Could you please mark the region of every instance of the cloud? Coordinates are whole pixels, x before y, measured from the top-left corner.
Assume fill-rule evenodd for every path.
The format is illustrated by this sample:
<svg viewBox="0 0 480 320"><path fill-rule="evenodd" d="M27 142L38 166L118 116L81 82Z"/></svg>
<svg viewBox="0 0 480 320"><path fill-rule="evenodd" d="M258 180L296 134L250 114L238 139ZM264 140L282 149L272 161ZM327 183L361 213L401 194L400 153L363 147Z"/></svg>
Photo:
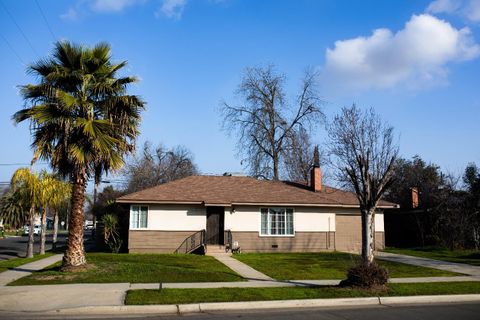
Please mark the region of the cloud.
<svg viewBox="0 0 480 320"><path fill-rule="evenodd" d="M321 82L327 86L331 85L345 89L351 89L392 88L398 86L403 86L416 89L445 83L447 76L447 64L450 63L474 59L480 55L480 46L474 41L469 28L456 29L447 22L427 14L412 16L403 29L395 33L388 29L383 28L374 30L371 36L336 41L334 47L326 49L326 62L320 73Z"/></svg>
<svg viewBox="0 0 480 320"><path fill-rule="evenodd" d="M77 0L74 6L70 7L66 12L60 15L61 19L66 20L75 21L86 15L93 13L119 13L130 7L143 4L150 0ZM187 4L188 0L156 0L161 5L155 13L155 16L165 16L172 19L179 20L182 16L184 9ZM210 0L209 3L214 4L222 4L226 0Z"/></svg>
<svg viewBox="0 0 480 320"><path fill-rule="evenodd" d="M453 15L457 15L467 19L472 22L476 23L480 22L480 0L436 0L431 2L427 8L426 12L434 14L439 14L443 13Z"/></svg>
<svg viewBox="0 0 480 320"><path fill-rule="evenodd" d="M93 0L91 4L91 7L93 11L100 12L119 12L123 10L128 7L135 5L144 3L146 1L144 0Z"/></svg>
<svg viewBox="0 0 480 320"><path fill-rule="evenodd" d="M77 10L73 8L69 8L66 12L60 15L60 18L63 20L70 21L74 21L78 20L78 14Z"/></svg>
<svg viewBox="0 0 480 320"><path fill-rule="evenodd" d="M180 19L183 13L185 7L187 3L187 0L163 0L163 2L161 6L157 12L156 14L158 17L160 13L164 15L169 18L174 18L172 19L178 20Z"/></svg>

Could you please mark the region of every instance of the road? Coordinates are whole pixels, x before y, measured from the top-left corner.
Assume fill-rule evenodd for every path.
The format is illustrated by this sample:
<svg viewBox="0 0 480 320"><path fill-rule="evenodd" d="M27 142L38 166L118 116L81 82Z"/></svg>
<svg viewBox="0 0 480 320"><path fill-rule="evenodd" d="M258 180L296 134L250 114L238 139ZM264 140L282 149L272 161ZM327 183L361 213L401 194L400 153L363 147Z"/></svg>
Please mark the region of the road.
<svg viewBox="0 0 480 320"><path fill-rule="evenodd" d="M272 320L351 320L383 319L392 320L396 319L403 320L448 320L452 319L459 320L478 320L480 313L480 304L463 303L461 304L425 305L403 306L381 306L342 308L302 309L279 310L273 311L261 311L249 310L239 313L223 312L213 313L159 316L134 316L130 315L118 316L120 315L110 316L106 315L101 317L89 316L76 316L66 317L65 315L59 316L36 314L14 313L0 313L0 319L110 319L126 318L131 319L146 319L176 320L180 319L193 320L205 320L209 319L218 320L236 319L249 320L257 319Z"/></svg>
<svg viewBox="0 0 480 320"><path fill-rule="evenodd" d="M0 239L0 261L17 257L23 257L25 256L28 239L28 236L23 236L19 237L8 237L4 239ZM61 246L65 245L66 241L66 235L60 234L58 238L57 246ZM47 235L46 240L46 249L49 250L52 248L52 235ZM39 253L39 236L35 236L34 253Z"/></svg>

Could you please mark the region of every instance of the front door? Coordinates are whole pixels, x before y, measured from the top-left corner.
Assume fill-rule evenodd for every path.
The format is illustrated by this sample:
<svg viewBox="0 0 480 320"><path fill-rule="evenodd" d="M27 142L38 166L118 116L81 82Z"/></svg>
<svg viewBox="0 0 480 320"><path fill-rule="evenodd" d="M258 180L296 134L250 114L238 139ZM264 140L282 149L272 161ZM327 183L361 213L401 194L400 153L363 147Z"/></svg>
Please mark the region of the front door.
<svg viewBox="0 0 480 320"><path fill-rule="evenodd" d="M207 210L207 217L206 238L206 244L224 244L224 207L207 207L206 212Z"/></svg>

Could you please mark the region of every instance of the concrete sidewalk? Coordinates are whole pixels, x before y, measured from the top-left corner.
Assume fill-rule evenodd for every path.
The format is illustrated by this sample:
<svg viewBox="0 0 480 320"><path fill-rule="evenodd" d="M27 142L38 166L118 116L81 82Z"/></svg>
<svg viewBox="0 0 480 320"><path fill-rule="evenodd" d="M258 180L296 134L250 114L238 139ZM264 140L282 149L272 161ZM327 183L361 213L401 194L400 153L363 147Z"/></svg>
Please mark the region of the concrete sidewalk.
<svg viewBox="0 0 480 320"><path fill-rule="evenodd" d="M96 306L123 306L126 292L130 288L130 283L115 283L113 284L76 284L54 285L24 286L9 286L0 288L0 310L5 311L44 311L69 308Z"/></svg>
<svg viewBox="0 0 480 320"><path fill-rule="evenodd" d="M63 254L57 254L52 256L42 259L26 264L20 266L10 270L5 271L0 273L0 287L5 285L18 279L30 275L33 271L37 271L45 268L57 262L62 260Z"/></svg>
<svg viewBox="0 0 480 320"><path fill-rule="evenodd" d="M259 281L257 280L265 281L269 281L274 280L266 275L239 261L239 260L232 258L230 254L224 253L218 253L210 255L237 273L241 276L249 281Z"/></svg>
<svg viewBox="0 0 480 320"><path fill-rule="evenodd" d="M386 252L377 252L375 256L376 258L389 261L419 266L431 268L453 272L459 273L471 276L480 276L480 267L465 264L442 261L425 258L406 255L390 253Z"/></svg>

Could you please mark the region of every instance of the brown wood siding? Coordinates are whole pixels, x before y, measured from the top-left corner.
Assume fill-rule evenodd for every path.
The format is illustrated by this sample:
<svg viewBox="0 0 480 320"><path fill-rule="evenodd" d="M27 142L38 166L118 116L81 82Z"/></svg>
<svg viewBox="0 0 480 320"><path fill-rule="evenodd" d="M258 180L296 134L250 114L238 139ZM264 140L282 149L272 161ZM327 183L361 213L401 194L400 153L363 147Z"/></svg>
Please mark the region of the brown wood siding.
<svg viewBox="0 0 480 320"><path fill-rule="evenodd" d="M146 230L129 230L129 246L128 248L130 253L173 253L187 237L188 237L199 230L189 231L168 231Z"/></svg>
<svg viewBox="0 0 480 320"><path fill-rule="evenodd" d="M385 239L384 232L375 232L375 249L377 250L381 250L385 249Z"/></svg>
<svg viewBox="0 0 480 320"><path fill-rule="evenodd" d="M259 236L258 232L244 232L232 231L233 241L238 241L239 245L241 248L242 252L314 252L330 250L334 250L335 244L335 236L334 232L296 232L295 236L275 237Z"/></svg>
<svg viewBox="0 0 480 320"><path fill-rule="evenodd" d="M335 234L336 246L336 250L340 251L355 252L360 253L362 244L361 225L361 219L360 215L340 215L336 214L336 230ZM375 249L380 250L384 249L385 245L384 236L384 232L375 232Z"/></svg>
<svg viewBox="0 0 480 320"><path fill-rule="evenodd" d="M335 218L336 224L335 241L336 239L335 246L336 250L340 251L357 252L361 252L361 217L358 215L341 215L337 214Z"/></svg>

